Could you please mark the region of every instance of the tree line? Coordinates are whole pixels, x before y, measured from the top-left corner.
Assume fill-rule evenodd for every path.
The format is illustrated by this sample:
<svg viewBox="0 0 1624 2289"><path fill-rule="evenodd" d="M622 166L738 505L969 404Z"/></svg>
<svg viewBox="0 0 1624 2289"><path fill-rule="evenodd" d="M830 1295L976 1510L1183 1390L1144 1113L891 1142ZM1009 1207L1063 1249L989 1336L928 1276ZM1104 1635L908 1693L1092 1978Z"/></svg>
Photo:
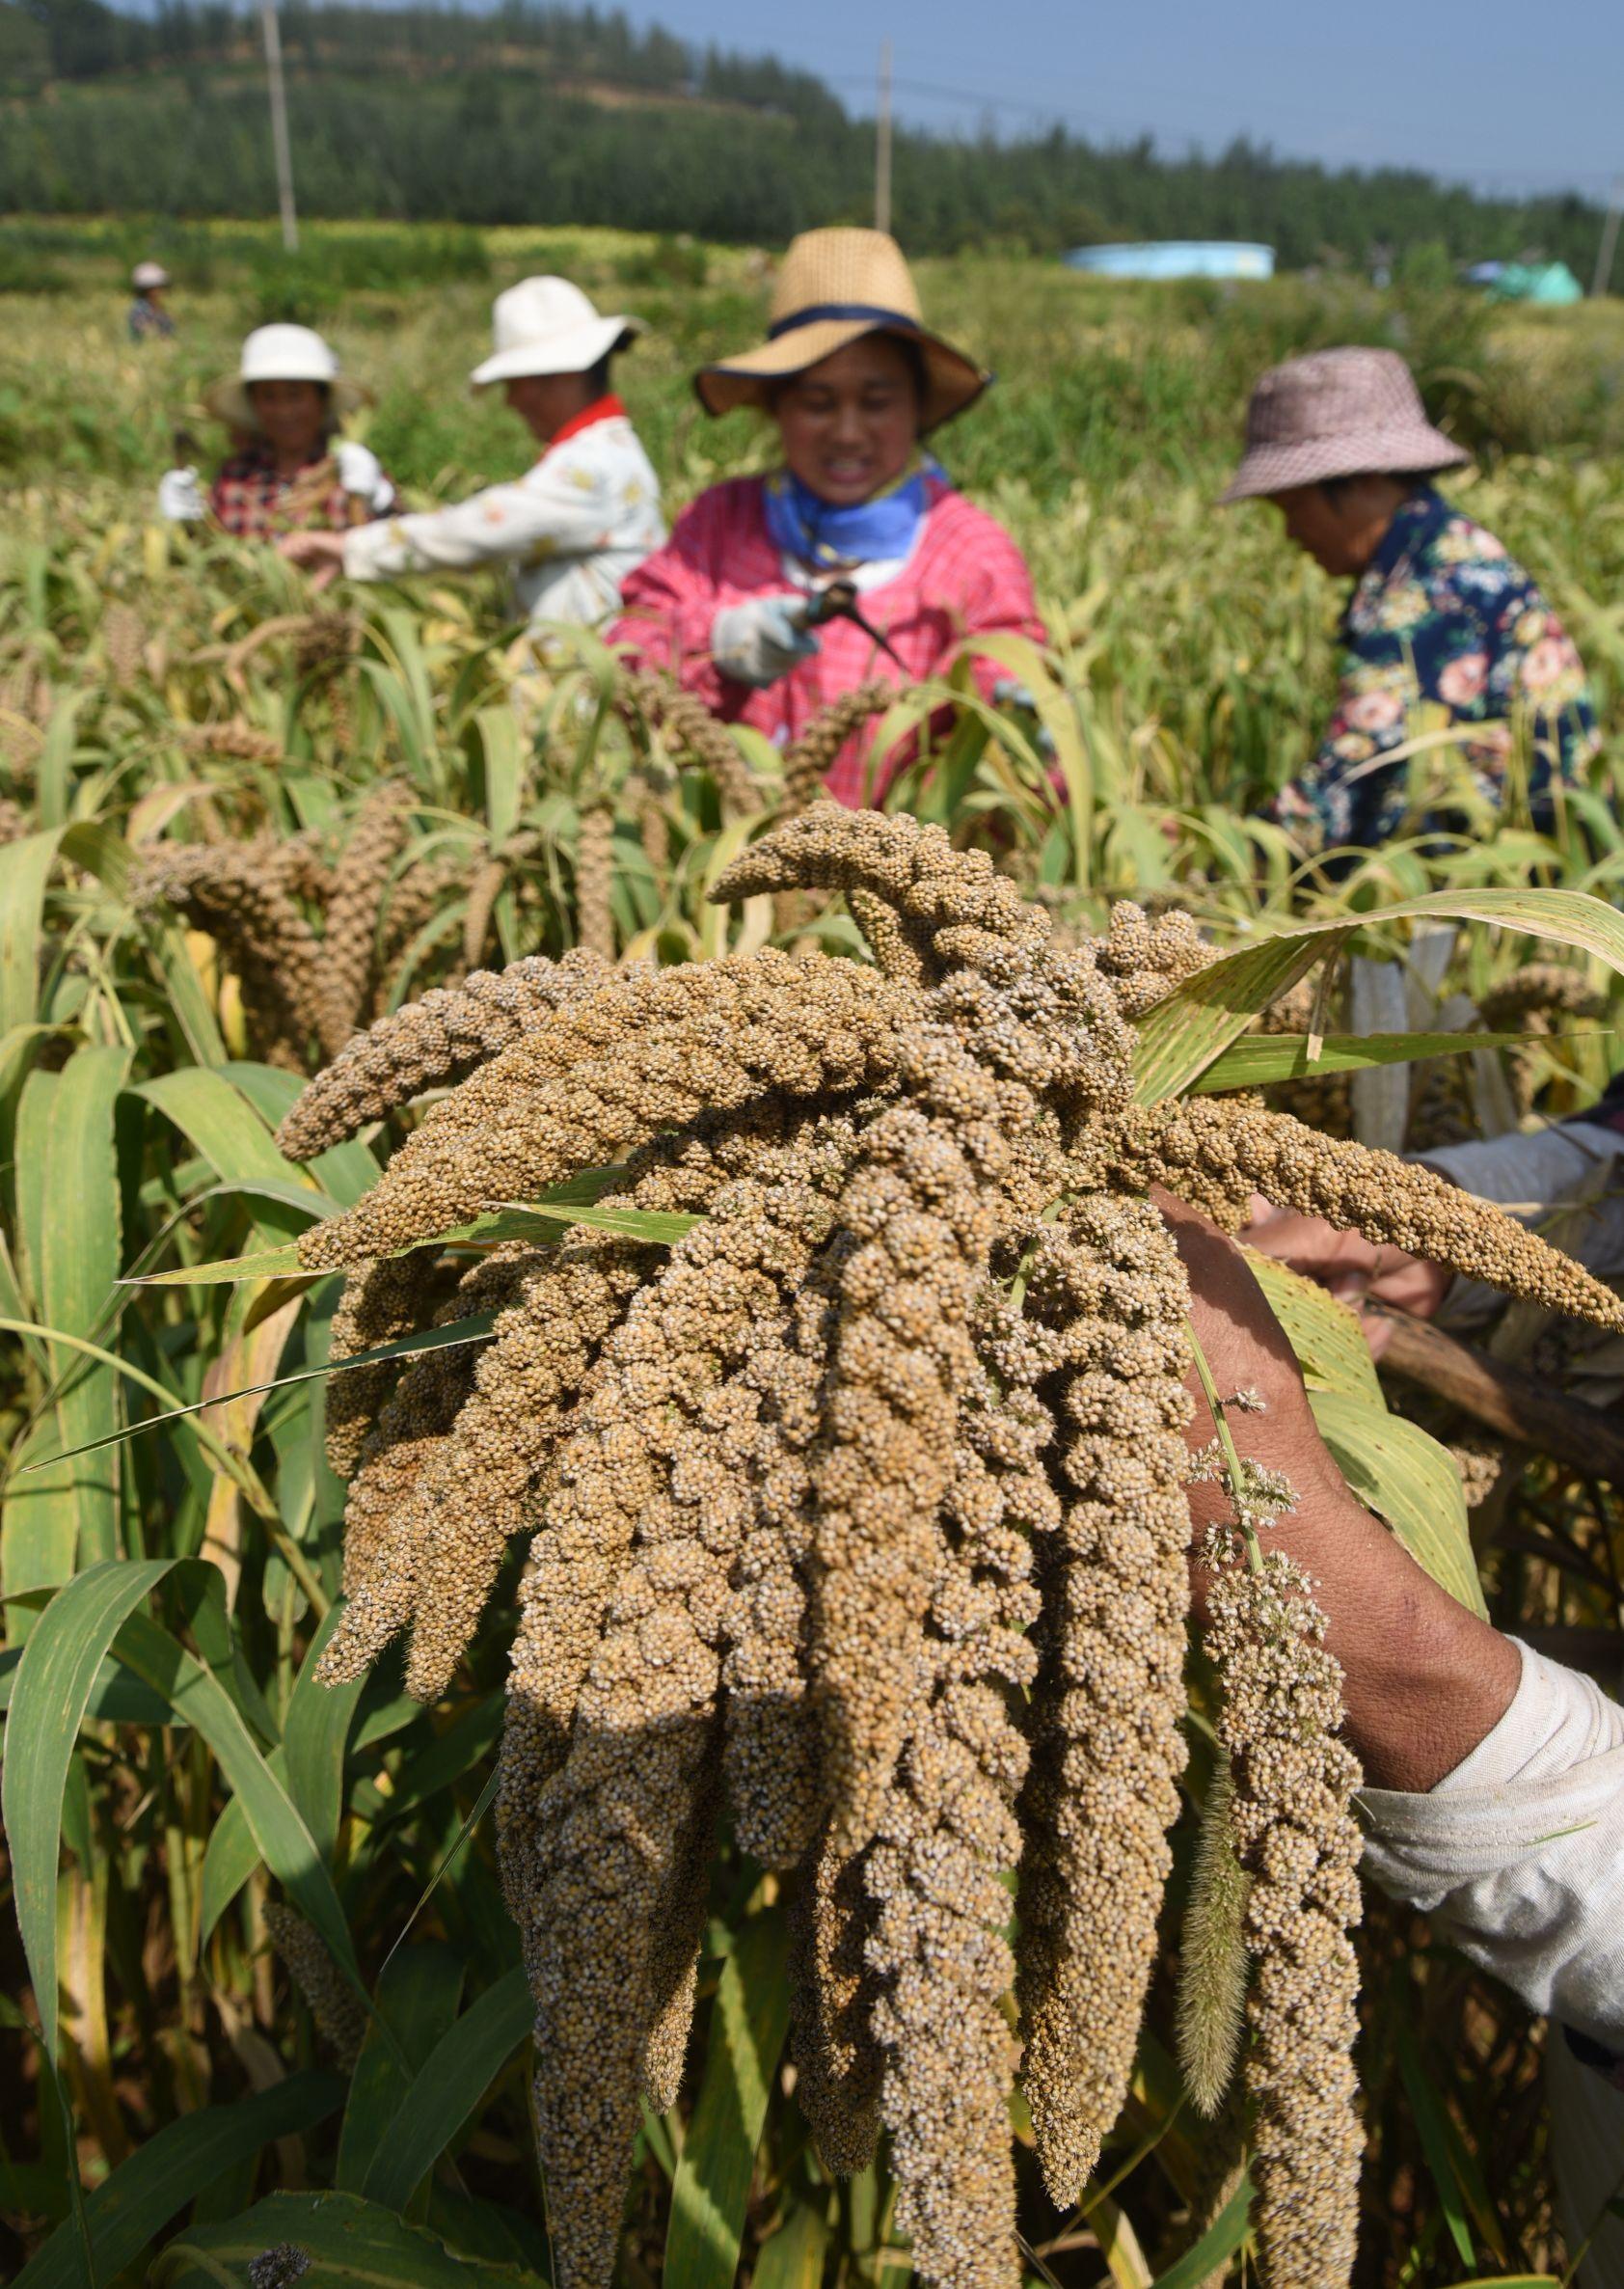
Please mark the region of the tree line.
<svg viewBox="0 0 1624 2289"><path fill-rule="evenodd" d="M376 9L291 0L282 11L301 207L311 215L483 224L596 224L772 244L810 225L869 218L873 131L814 76L769 60L697 51L665 31L636 29L621 13L513 0L480 15L428 5ZM1166 155L1149 139L1102 148L1060 129L1022 138L899 132L894 162L898 225L914 250L946 252L988 242L1043 253L1093 241L1168 236L1244 237L1274 244L1284 266L1363 265L1387 253L1450 261L1539 252L1587 274L1600 232L1600 211L1575 195L1516 202L1481 199L1417 170L1332 171L1240 141L1218 154ZM276 204L262 94L249 16L226 0L167 0L152 17L126 16L95 0L0 0L0 81L31 33L52 82L47 99L14 86L0 142L0 208L38 212L149 212L204 217L264 215ZM595 101L591 86L622 87L641 97L635 105Z"/></svg>

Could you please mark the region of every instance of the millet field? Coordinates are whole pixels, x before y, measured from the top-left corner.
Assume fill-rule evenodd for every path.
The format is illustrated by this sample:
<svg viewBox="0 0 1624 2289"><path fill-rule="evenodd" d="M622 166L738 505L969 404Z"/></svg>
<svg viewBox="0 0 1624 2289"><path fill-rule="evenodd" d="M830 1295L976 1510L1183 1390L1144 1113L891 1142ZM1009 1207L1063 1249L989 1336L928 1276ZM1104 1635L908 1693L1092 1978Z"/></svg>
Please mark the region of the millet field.
<svg viewBox="0 0 1624 2289"><path fill-rule="evenodd" d="M1246 1408L1220 1392L1210 1471L1232 1497L1205 1624L1189 1614L1186 1277L1147 1189L1160 1184L1234 1228L1257 1191L1500 1284L1515 1298L1480 1348L1521 1376L1602 1381L1624 1361L1624 1305L1543 1241L1394 1156L1581 1107L1614 1070L1624 999L1624 304L1495 313L1419 263L1384 295L1336 275L1254 288L1113 288L998 252L918 266L928 315L1002 376L939 447L952 477L1009 524L1032 563L1052 640L998 652L1033 704L988 705L968 678L857 699L781 755L585 639L539 671L484 581L315 594L271 552L156 522L159 473L215 450L198 395L257 322L313 322L378 397L360 429L414 504L461 496L529 457L517 422L466 388L500 286L555 268L650 327L615 375L675 508L766 450L747 419L705 420L687 376L761 326L764 257L612 233L319 226L295 259L256 229L10 225L0 267L0 1706L5 1710L0 2265L24 2289L1409 2289L1468 2281L1553 2289L1573 2275L1549 2171L1539 2022L1357 1877L1356 1781L1312 1583L1266 1549L1289 1492L1246 1461ZM1388 341L1479 461L1449 489L1535 572L1586 658L1605 741L1547 832L1519 802L1444 844L1405 838L1332 880L1251 814L1311 750L1331 697L1337 593L1259 507L1215 508L1256 372L1300 347ZM1609 1456L1519 1442L1369 1360L1354 1322L1317 1289L1261 1266L1329 1447L1361 1498L1457 1599L1615 1682L1624 1522ZM859 711L924 744L879 814L836 811L819 779ZM176 273L175 342L127 343L122 279L150 251ZM1415 818L1455 783L1448 739L1415 725Z"/></svg>

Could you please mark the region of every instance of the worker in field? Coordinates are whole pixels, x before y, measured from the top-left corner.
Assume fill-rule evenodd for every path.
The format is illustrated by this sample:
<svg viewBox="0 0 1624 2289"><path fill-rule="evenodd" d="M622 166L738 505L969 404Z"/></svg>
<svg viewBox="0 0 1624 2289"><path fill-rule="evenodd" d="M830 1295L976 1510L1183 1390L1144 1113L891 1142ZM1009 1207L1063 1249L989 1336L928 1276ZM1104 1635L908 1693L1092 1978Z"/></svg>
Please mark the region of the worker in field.
<svg viewBox="0 0 1624 2289"><path fill-rule="evenodd" d="M325 585L339 575L365 582L501 565L510 574L516 608L533 626L558 622L596 626L618 608L620 584L665 538L657 478L612 383L611 361L640 332L640 321L624 315L601 315L582 289L559 277L528 278L497 298L494 310L495 352L472 372L475 390L503 385L507 401L542 449L531 468L514 482L494 485L458 504L362 524L343 533L300 532L282 542L283 553Z"/></svg>
<svg viewBox="0 0 1624 2289"><path fill-rule="evenodd" d="M1282 511L1286 535L1333 576L1355 583L1340 626L1340 686L1335 710L1314 759L1272 800L1268 812L1311 852L1377 846L1449 810L1434 790L1464 768L1479 800L1497 810L1519 781L1536 825L1550 825L1556 790L1578 782L1599 740L1579 653L1534 582L1493 535L1450 504L1431 479L1470 457L1427 420L1411 370L1394 351L1347 346L1293 359L1264 374L1250 399L1244 456L1223 501L1267 498Z"/></svg>
<svg viewBox="0 0 1624 2289"><path fill-rule="evenodd" d="M1249 1453L1290 1478L1299 1499L1269 1540L1311 1570L1344 1680L1348 1740L1364 1766L1365 1869L1391 1894L1426 1912L1470 1958L1553 2022L1545 2049L1554 2155L1566 2234L1582 2289L1613 2289L1624 2277L1624 2233L1617 2197L1624 2175L1624 1713L1615 1695L1618 1656L1601 1662L1614 1692L1482 1621L1437 1586L1356 1500L1320 1441L1292 1354L1238 1251L1194 1213L1161 1196L1192 1279L1193 1324L1220 1391L1250 1390L1261 1404L1246 1418ZM1515 1131L1423 1156L1442 1175L1542 1230L1564 1207L1578 1212L1562 1243L1598 1277L1624 1286L1624 1074L1591 1108L1533 1134ZM1344 1302L1476 1327L1504 1300L1404 1251L1258 1201L1245 1242L1320 1283ZM1615 1365L1600 1343L1573 1360L1582 1388L1616 1389ZM1393 1321L1373 1314L1365 1322L1378 1356ZM1193 1489L1199 1540L1211 1489ZM1211 1435L1200 1402L1192 1439Z"/></svg>
<svg viewBox="0 0 1624 2289"><path fill-rule="evenodd" d="M778 463L771 472L713 486L678 521L669 542L624 584L625 613L609 635L642 664L669 668L723 718L750 723L781 746L833 698L871 679L912 681L942 673L964 638L999 631L1043 640L1027 567L1012 537L956 491L923 442L974 403L991 380L970 358L926 328L907 261L889 235L856 228L810 232L793 241L777 277L767 341L700 370L694 383L702 406L715 416L744 405L761 410L776 432ZM866 733L849 740L825 778L828 794L851 806L880 799L888 772L870 772ZM977 678L989 694L998 672L980 661ZM852 611L823 616L837 594L852 601Z"/></svg>
<svg viewBox="0 0 1624 2289"><path fill-rule="evenodd" d="M145 260L136 264L131 274L132 298L126 316L126 332L133 342L140 343L155 339L172 339L176 331L175 319L166 303L166 296L173 283L170 275L159 262Z"/></svg>
<svg viewBox="0 0 1624 2289"><path fill-rule="evenodd" d="M345 528L385 509L394 499L394 488L368 447L338 434L341 422L369 400L364 388L341 373L338 357L322 337L303 325L274 324L256 329L243 342L238 370L205 391L207 408L229 430L233 444L205 497L195 466L174 468L159 483L159 513L174 523L212 524L236 537L266 540L294 527Z"/></svg>

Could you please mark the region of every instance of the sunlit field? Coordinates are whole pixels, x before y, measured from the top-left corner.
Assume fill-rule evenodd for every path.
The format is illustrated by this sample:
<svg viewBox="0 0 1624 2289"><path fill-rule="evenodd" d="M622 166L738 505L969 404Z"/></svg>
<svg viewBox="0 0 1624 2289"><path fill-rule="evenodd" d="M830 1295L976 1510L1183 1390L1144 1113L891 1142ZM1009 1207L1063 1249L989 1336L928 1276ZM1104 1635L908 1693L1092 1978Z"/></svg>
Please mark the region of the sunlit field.
<svg viewBox="0 0 1624 2289"><path fill-rule="evenodd" d="M459 1407L515 1288L618 1246L652 1291L708 1212L656 1201L631 1133L518 1202L488 1194L407 1236L426 1282L405 1322L365 1327L299 1239L362 1200L468 1061L447 1054L306 1153L281 1124L346 1040L431 992L535 956L671 967L796 948L811 962L885 963L860 893L784 885L711 899L722 872L808 799L807 758L680 719L591 640L539 671L486 581L314 594L273 554L156 521L159 474L220 450L199 399L253 324L288 316L320 326L377 399L358 426L414 504L454 498L525 466L529 442L499 398L467 391L501 286L555 268L649 328L615 376L676 508L767 450L746 417L704 418L690 369L761 327L764 256L603 232L315 228L297 260L246 226L142 232L44 220L9 227L0 295L0 1409L9 1993L0 2037L0 2265L28 2288L265 2289L325 2282L517 2289L555 2279L555 2202L536 2157L530 1994L499 1873L494 1796L523 1543L553 1495L540 1452L486 1523L490 1607L427 1681L393 1641L334 1686L314 1675L360 1576L344 1480L404 1435L388 1407L430 1359ZM1235 966L1228 995L1185 995L1140 1028L1146 1098L1262 1087L1324 1133L1399 1149L1576 1109L1607 1080L1623 1014L1624 303L1511 315L1419 279L1385 298L1347 279L1126 291L1029 260L922 263L927 314L998 369L998 388L936 442L950 475L1007 523L1031 560L1051 640L1000 661L1034 704L984 705L965 669L897 700L883 733L927 742L888 801L990 858L1066 944L1094 939L1120 898L1188 914ZM1518 804L1442 846L1412 835L1329 880L1253 813L1311 752L1332 694L1337 590L1282 543L1273 511L1215 507L1256 371L1291 351L1350 339L1403 346L1437 413L1479 456L1450 491L1531 567L1585 655L1606 737L1589 780L1540 833ZM825 2166L798 2101L786 1936L799 1875L747 1849L729 1808L693 1889L694 2031L627 2154L618 2289L902 2289L913 2272L886 2140L853 2176ZM1563 2279L1541 2099L1542 2029L1409 1918L1371 1898L1362 1933L1360 2286ZM1624 1529L1615 1489L1573 1462L1497 1445L1444 1405L1374 1377L1333 1306L1280 1292L1324 1428L1366 1499L1453 1594L1561 1651L1614 1624ZM1196 2112L1175 2026L1196 1836L1216 1767L1216 1686L1193 1659L1173 1862L1128 2099L1080 2202L1050 2206L1021 2092L1009 2098L1023 2289L1181 2289L1260 2276L1242 2115ZM132 347L123 332L127 265L154 245L176 273L176 341ZM1556 1322L1520 1304L1492 1340L1502 1357L1549 1365ZM1447 741L1415 762L1415 821L1453 783ZM447 1450L444 1536L456 1553L457 1449ZM1268 945L1310 923L1322 933L1292 966ZM405 1349L330 1376L333 1349ZM591 1401L590 1359L555 1409Z"/></svg>

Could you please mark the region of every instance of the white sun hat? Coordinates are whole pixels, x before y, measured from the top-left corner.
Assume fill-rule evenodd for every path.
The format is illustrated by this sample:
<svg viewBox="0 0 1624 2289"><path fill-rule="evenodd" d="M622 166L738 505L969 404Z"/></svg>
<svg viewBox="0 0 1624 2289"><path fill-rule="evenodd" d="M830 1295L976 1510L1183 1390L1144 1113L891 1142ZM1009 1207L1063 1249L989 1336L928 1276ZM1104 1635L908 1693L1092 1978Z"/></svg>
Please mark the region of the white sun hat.
<svg viewBox="0 0 1624 2289"><path fill-rule="evenodd" d="M528 278L497 297L493 307L494 354L474 369L470 380L475 389L525 376L584 372L642 330L642 321L626 315L601 315L585 293L568 280L553 276Z"/></svg>
<svg viewBox="0 0 1624 2289"><path fill-rule="evenodd" d="M131 286L137 291L147 291L166 287L173 283L170 275L161 263L151 260L145 260L136 264L131 274Z"/></svg>
<svg viewBox="0 0 1624 2289"><path fill-rule="evenodd" d="M249 394L250 384L268 381L308 381L327 387L335 419L340 419L370 399L370 394L361 385L341 375L337 354L321 336L305 326L281 322L254 330L243 342L238 373L216 382L204 394L204 402L213 416L239 430L257 427Z"/></svg>

